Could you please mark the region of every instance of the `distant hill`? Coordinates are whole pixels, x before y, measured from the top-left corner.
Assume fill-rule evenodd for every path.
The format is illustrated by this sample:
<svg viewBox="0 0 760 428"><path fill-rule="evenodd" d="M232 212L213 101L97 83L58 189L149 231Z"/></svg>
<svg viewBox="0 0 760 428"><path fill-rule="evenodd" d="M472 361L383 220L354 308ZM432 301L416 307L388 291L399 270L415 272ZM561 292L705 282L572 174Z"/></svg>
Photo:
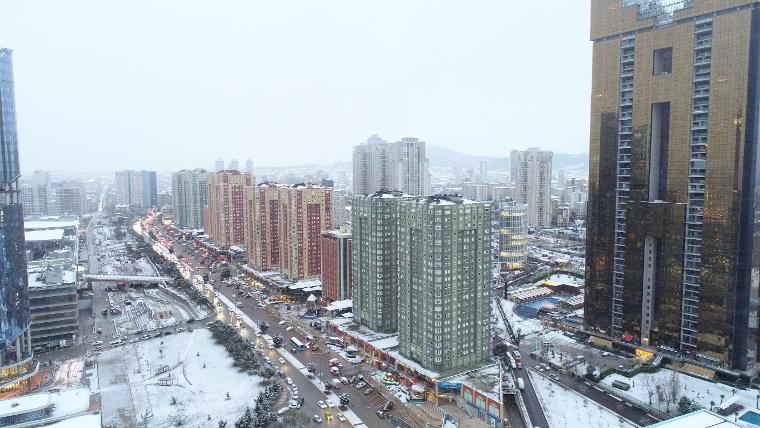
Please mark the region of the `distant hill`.
<svg viewBox="0 0 760 428"><path fill-rule="evenodd" d="M511 165L509 157L473 156L443 147L434 145L428 144L426 148L426 153L432 167L441 167L478 168L480 161L484 160L488 162L489 169L509 171ZM588 154L570 154L554 153L553 160L553 170L567 169L576 170L588 169Z"/></svg>

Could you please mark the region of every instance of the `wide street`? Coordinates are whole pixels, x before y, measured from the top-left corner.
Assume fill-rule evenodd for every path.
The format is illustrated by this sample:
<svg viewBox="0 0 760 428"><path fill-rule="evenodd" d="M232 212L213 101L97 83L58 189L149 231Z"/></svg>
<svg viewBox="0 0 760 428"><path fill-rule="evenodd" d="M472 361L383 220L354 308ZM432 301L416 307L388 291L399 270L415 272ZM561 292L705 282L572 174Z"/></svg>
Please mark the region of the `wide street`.
<svg viewBox="0 0 760 428"><path fill-rule="evenodd" d="M256 322L265 321L270 327L266 334L273 336L280 334L285 338L284 347L291 348L289 339L293 336L285 328L292 326L294 331L301 331L300 339L303 341L305 334L317 337L324 335L310 327L307 322L294 316L286 318L287 324L280 326L279 322L283 320L283 316L269 305L262 309L256 305L260 302L255 298L242 298L234 287L225 284L220 280L221 271L210 273L205 270L196 272L200 274L208 273L210 282L214 283L216 290L233 302L241 302L239 309ZM369 427L393 427L406 425L403 420L380 418L375 414L379 405L384 404L387 400L380 395L376 384L374 393L367 395L363 394L366 387L361 390L350 384L343 386L335 392L339 394L348 393L350 400L349 408ZM287 362L282 366L278 361L280 354L275 350L264 347L265 355L269 356L276 367L281 365L285 375L290 376L298 387L299 395L305 399L303 410L308 416L322 413L316 404L320 400L325 400L325 395L300 372ZM308 350L293 354L304 365L314 364L315 369L314 373L327 383L333 378L329 373L329 360L337 356L330 353L323 345L318 351ZM175 255L187 257L193 266L199 267L202 257L194 252L191 245L186 247L179 242L173 241ZM361 372L368 378L369 370L366 365L356 365L341 359L344 368L340 376L350 377ZM172 239L170 235L162 231L153 230L167 239ZM246 328L244 334L253 341L252 332ZM261 338L255 338L257 346L267 343ZM229 311L222 311L221 317L225 318L229 315ZM336 409L332 409L331 413L336 414ZM336 418L333 422L339 422Z"/></svg>

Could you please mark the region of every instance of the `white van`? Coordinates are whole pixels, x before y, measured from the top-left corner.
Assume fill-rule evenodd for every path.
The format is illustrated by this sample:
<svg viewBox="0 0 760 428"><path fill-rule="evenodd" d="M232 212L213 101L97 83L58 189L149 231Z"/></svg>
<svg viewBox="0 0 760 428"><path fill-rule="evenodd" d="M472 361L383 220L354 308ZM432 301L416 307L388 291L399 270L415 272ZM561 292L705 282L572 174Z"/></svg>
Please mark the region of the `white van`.
<svg viewBox="0 0 760 428"><path fill-rule="evenodd" d="M520 390L524 390L524 380L521 378L517 378L517 385Z"/></svg>

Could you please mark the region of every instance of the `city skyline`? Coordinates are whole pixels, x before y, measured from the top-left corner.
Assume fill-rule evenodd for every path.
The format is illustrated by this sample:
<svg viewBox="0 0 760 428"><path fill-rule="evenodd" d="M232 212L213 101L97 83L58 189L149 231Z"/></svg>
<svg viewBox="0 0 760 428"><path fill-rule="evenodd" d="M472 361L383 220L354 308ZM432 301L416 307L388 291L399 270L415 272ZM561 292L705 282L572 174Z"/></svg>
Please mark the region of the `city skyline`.
<svg viewBox="0 0 760 428"><path fill-rule="evenodd" d="M446 2L434 6L393 2L375 6L340 3L330 7L301 3L299 7L250 5L240 2L210 8L195 2L132 5L116 10L91 2L37 5L9 4L3 9L14 18L0 29L4 47L12 48L16 55L19 131L26 144L21 154L23 170L88 170L213 168L213 158L253 160L256 165L292 165L351 160L351 148L375 132L391 141L410 136L455 150L477 154L507 156L509 150L536 145L552 151L587 152L591 44L587 40L587 5L557 3L548 15L538 3L513 5L490 1L476 6ZM541 108L561 98L583 104L545 126ZM559 62L577 64L559 81L552 71ZM533 38L532 45L504 45L504 40ZM538 16L546 25L533 25ZM112 156L117 147L130 147ZM171 34L164 23L172 21ZM529 60L518 65L517 57Z"/></svg>

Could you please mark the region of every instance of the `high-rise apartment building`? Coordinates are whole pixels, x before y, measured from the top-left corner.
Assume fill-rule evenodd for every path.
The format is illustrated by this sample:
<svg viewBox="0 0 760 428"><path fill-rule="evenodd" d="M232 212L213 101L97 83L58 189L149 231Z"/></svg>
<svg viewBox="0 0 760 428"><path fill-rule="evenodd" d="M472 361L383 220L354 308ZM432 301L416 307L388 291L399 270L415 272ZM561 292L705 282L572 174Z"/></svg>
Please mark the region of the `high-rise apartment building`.
<svg viewBox="0 0 760 428"><path fill-rule="evenodd" d="M24 225L19 183L20 173L18 153L12 60L12 52L8 49L0 48L0 264L2 268L0 272L0 389L12 386L20 376L31 374L35 368L31 344L27 268L25 248Z"/></svg>
<svg viewBox="0 0 760 428"><path fill-rule="evenodd" d="M585 329L594 334L641 346L660 347L703 362L745 370L758 359L757 301L760 270L758 195L758 138L760 106L760 2L753 0L626 1L618 0L592 0L591 33L594 49L586 276Z"/></svg>
<svg viewBox="0 0 760 428"><path fill-rule="evenodd" d="M368 195L383 190L392 190L396 188L396 166L394 145L388 143L377 135L372 135L365 144L358 145L354 147L353 156L353 190L355 195Z"/></svg>
<svg viewBox="0 0 760 428"><path fill-rule="evenodd" d="M229 163L227 169L230 170L234 170L239 171L239 163L237 159L232 159Z"/></svg>
<svg viewBox="0 0 760 428"><path fill-rule="evenodd" d="M115 172L116 192L116 203L119 205L129 205L144 208L155 208L157 205L157 183L155 171L145 171L125 170Z"/></svg>
<svg viewBox="0 0 760 428"><path fill-rule="evenodd" d="M398 239L398 322L400 353L428 369L441 373L448 373L482 363L490 357L491 345L491 255L492 222L491 204L470 201L454 196L432 196L399 202Z"/></svg>
<svg viewBox="0 0 760 428"><path fill-rule="evenodd" d="M21 182L21 198L25 216L33 215L40 216L49 214L49 187L51 183L50 175L47 171L35 170L32 177L24 177Z"/></svg>
<svg viewBox="0 0 760 428"><path fill-rule="evenodd" d="M397 165L396 174L396 189L408 194L425 196L430 194L429 162L426 156L426 143L415 138L404 138L400 141L395 143L395 160Z"/></svg>
<svg viewBox="0 0 760 428"><path fill-rule="evenodd" d="M355 196L352 203L352 277L353 289L352 293L354 320L358 323L366 326L375 331L389 333L398 331L398 282L397 259L399 202L408 197L400 192L389 192L385 191L366 196Z"/></svg>
<svg viewBox="0 0 760 428"><path fill-rule="evenodd" d="M512 150L511 155L512 170L511 174L515 182L515 201L528 205L528 227L543 228L550 227L552 220L551 197L552 165L553 152L549 151L543 151L537 148L532 148L523 151Z"/></svg>
<svg viewBox="0 0 760 428"><path fill-rule="evenodd" d="M223 247L236 245L241 246L245 245L245 203L246 187L251 186L253 182L253 176L234 170L223 170L207 176L207 204L204 210L204 229L214 242Z"/></svg>
<svg viewBox="0 0 760 428"><path fill-rule="evenodd" d="M505 271L523 269L527 260L528 233L527 218L527 206L511 200L496 203L499 232L499 261L501 270Z"/></svg>
<svg viewBox="0 0 760 428"><path fill-rule="evenodd" d="M280 186L266 183L250 186L245 201L246 207L246 246L248 253L249 264L259 271L268 271L278 267L280 262L280 231L279 227L280 197Z"/></svg>
<svg viewBox="0 0 760 428"><path fill-rule="evenodd" d="M300 184L289 187L279 187L279 202L280 272L286 278L292 281L310 278L319 278L321 270L321 231L331 229L331 189L329 188Z"/></svg>
<svg viewBox="0 0 760 428"><path fill-rule="evenodd" d="M372 135L366 144L354 146L353 164L354 174L353 183L355 195L368 195L379 191L398 190L408 194L417 195L427 195L430 191L429 163L426 157L425 143L415 138L405 138L398 142L389 144L376 135Z"/></svg>
<svg viewBox="0 0 760 428"><path fill-rule="evenodd" d="M182 170L172 174L172 195L173 221L175 225L181 228L196 229L203 228L203 211L207 203L207 195L208 177L210 173L204 169Z"/></svg>
<svg viewBox="0 0 760 428"><path fill-rule="evenodd" d="M49 201L50 206L49 213L54 215L63 216L79 216L85 214L85 209L86 195L83 186L77 182L57 182L50 186Z"/></svg>
<svg viewBox="0 0 760 428"><path fill-rule="evenodd" d="M245 165L245 172L252 175L254 171L254 164L252 160L251 159L247 159Z"/></svg>
<svg viewBox="0 0 760 428"><path fill-rule="evenodd" d="M351 298L352 288L352 238L351 233L339 230L330 230L322 233L321 240L322 264L321 268L322 296L330 301L339 301Z"/></svg>
<svg viewBox="0 0 760 428"><path fill-rule="evenodd" d="M47 188L24 183L21 187L21 199L25 215L30 216L39 216L48 214L48 190Z"/></svg>
<svg viewBox="0 0 760 428"><path fill-rule="evenodd" d="M225 168L225 164L223 160L222 159L218 159L215 161L214 168L214 172L218 172L224 170Z"/></svg>

